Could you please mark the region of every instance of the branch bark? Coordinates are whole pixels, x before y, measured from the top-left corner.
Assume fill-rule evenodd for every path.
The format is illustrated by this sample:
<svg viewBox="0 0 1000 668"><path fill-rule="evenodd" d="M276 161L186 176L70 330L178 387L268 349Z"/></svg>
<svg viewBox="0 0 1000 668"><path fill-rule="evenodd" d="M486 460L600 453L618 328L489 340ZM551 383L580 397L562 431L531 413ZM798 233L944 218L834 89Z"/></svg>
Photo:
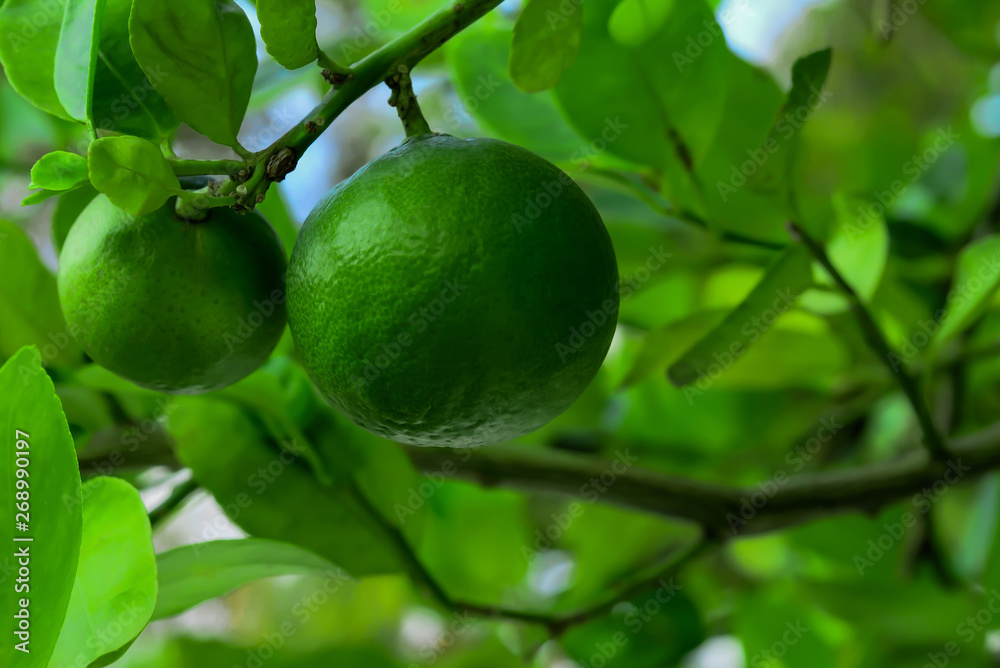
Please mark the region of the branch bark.
<svg viewBox="0 0 1000 668"><path fill-rule="evenodd" d="M931 489L936 483L949 485L973 479L1000 467L1000 430L995 425L980 433L955 441L950 458L942 462L917 452L898 461L851 470L835 471L791 477L777 475L770 480L773 485L740 487L709 483L633 467L615 475L611 484L601 484L601 475L613 471L612 462L543 450L495 446L472 452L438 448L407 447L410 458L425 473L455 467L457 477L474 480L486 485L580 497L587 488L599 490L601 502L694 522L704 527L710 535L720 538L778 530L838 513L855 511L874 513L886 505Z"/></svg>

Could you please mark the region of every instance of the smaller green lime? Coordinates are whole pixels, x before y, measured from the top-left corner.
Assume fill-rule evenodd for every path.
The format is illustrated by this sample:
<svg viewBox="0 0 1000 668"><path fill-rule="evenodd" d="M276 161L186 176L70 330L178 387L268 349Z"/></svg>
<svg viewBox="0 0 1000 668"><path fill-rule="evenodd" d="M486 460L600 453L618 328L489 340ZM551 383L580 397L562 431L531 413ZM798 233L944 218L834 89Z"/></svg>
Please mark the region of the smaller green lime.
<svg viewBox="0 0 1000 668"><path fill-rule="evenodd" d="M173 199L152 214L136 217L114 206L101 194L81 214L66 239L60 256L58 283L61 305L71 334L95 362L138 385L158 391L180 394L197 394L228 386L257 369L267 358L282 335L286 322L284 279L286 260L280 241L267 221L257 213L241 215L229 209L213 209L204 221L190 222L175 217Z"/></svg>

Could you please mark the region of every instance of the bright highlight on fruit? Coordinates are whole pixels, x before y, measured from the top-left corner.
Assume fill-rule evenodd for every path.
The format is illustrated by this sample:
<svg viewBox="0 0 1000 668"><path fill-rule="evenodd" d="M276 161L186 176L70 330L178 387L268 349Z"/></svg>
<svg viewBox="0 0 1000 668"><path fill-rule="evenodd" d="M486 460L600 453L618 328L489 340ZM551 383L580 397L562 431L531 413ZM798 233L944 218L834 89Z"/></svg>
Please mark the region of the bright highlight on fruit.
<svg viewBox="0 0 1000 668"><path fill-rule="evenodd" d="M284 285L285 257L280 241L266 220L255 212L243 216L230 209L212 208L204 221L186 222L175 217L173 198L151 215L136 217L112 205L106 197L100 194L81 214L68 235L60 256L58 283L61 305L70 331L92 360L138 385L167 393L194 394L220 389L248 375L265 361L282 335L286 321Z"/></svg>
<svg viewBox="0 0 1000 668"><path fill-rule="evenodd" d="M419 135L373 161L331 191L308 216L294 248L288 271L288 317L296 346L316 385L330 402L359 425L382 436L410 444L469 447L515 438L542 426L564 411L582 392L600 368L614 334L618 307L617 267L612 244L598 212L581 189L564 172L530 152L507 143L486 139L464 140L445 135ZM572 338L585 322L588 336ZM608 315L595 325L594 312Z"/></svg>

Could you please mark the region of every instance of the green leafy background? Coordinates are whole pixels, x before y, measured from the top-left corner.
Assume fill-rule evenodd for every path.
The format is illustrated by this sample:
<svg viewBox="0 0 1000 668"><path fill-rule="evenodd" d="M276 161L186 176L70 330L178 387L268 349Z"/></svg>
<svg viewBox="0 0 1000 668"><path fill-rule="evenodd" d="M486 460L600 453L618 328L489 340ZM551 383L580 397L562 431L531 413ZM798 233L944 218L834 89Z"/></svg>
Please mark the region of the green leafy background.
<svg viewBox="0 0 1000 668"><path fill-rule="evenodd" d="M897 538L885 539L913 500L736 540L682 569L675 594L644 590L554 638L542 625L477 617L459 620L429 601L398 545L401 539L451 596L474 604L566 614L602 601L694 537L692 525L605 503L503 487L487 477L463 474L467 454L454 453L451 467L420 473L406 449L358 430L314 393L287 334L267 365L239 384L208 396L177 399L141 390L88 362L61 318L53 274L63 238L94 192L80 167L90 148L89 179L137 212L155 207L177 183L155 150L167 136L183 156L235 160L233 149L261 150L308 112L326 90L307 35L289 40L279 22L261 29L253 3L136 0L129 23L129 2L5 0L0 12L0 314L0 358L36 357L53 384L65 422L44 385L27 394L0 373L2 406L35 420L19 397L47 403L46 440L72 439L84 477L79 568L66 556L48 605L70 609L61 633L38 624L35 637L63 660L134 667L243 666L620 666L629 668L779 666L866 667L991 666L1000 660L1000 593L1000 480L995 473L946 490ZM953 436L978 431L1000 416L1000 275L971 280L1000 250L1000 4L988 2L607 0L507 2L434 53L415 72L415 86L432 128L459 136L491 136L521 145L560 165L584 187L601 212L614 243L624 286L618 332L602 370L578 402L551 424L502 448L604 461L628 450L640 468L735 486L895 460L919 450L919 429L895 380L870 351L845 301L822 268L793 250L785 222L794 218L820 240L891 343L927 381L932 412ZM328 189L401 140L401 128L381 88L362 98L323 135L261 207L290 251L301 220ZM429 0L319 1L315 42L333 61L354 63L439 8ZM773 324L743 333L744 314L766 311L777 285L796 297ZM200 52L213 68L165 52L157 35L195 15L175 49ZM142 513L196 483L200 490L166 519ZM39 5L56 7L32 32L29 63L17 42ZM123 182L114 162L142 154L149 169ZM717 341L745 344L731 365L717 360ZM11 604L11 578L0 568L0 605ZM929 337L925 329L948 308L948 325ZM833 421L833 436L816 448L818 430ZM112 626L119 630L106 643L87 642ZM312 4L293 3L308 24Z"/></svg>

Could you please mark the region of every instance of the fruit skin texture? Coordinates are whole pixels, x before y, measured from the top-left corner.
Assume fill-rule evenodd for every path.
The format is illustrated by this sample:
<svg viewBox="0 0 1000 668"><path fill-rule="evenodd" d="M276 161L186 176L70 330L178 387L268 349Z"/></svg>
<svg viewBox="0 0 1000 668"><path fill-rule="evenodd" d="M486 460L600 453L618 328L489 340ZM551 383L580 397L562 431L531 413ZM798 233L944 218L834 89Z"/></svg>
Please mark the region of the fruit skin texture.
<svg viewBox="0 0 1000 668"><path fill-rule="evenodd" d="M70 331L93 361L142 387L175 394L197 394L225 387L248 375L265 361L283 333L286 322L284 286L285 256L280 241L268 222L257 213L241 215L229 209L213 208L205 221L187 222L175 217L173 198L151 215L136 217L112 205L105 196L99 195L80 215L70 231L60 255L58 282L61 304Z"/></svg>
<svg viewBox="0 0 1000 668"><path fill-rule="evenodd" d="M314 382L330 402L362 427L387 438L409 444L472 447L517 437L540 427L565 410L593 379L607 352L615 330L618 302L618 272L611 241L595 207L577 185L556 167L522 148L490 139L464 140L445 135L420 135L376 159L328 193L307 218L293 250L288 273L289 319L293 339Z"/></svg>

